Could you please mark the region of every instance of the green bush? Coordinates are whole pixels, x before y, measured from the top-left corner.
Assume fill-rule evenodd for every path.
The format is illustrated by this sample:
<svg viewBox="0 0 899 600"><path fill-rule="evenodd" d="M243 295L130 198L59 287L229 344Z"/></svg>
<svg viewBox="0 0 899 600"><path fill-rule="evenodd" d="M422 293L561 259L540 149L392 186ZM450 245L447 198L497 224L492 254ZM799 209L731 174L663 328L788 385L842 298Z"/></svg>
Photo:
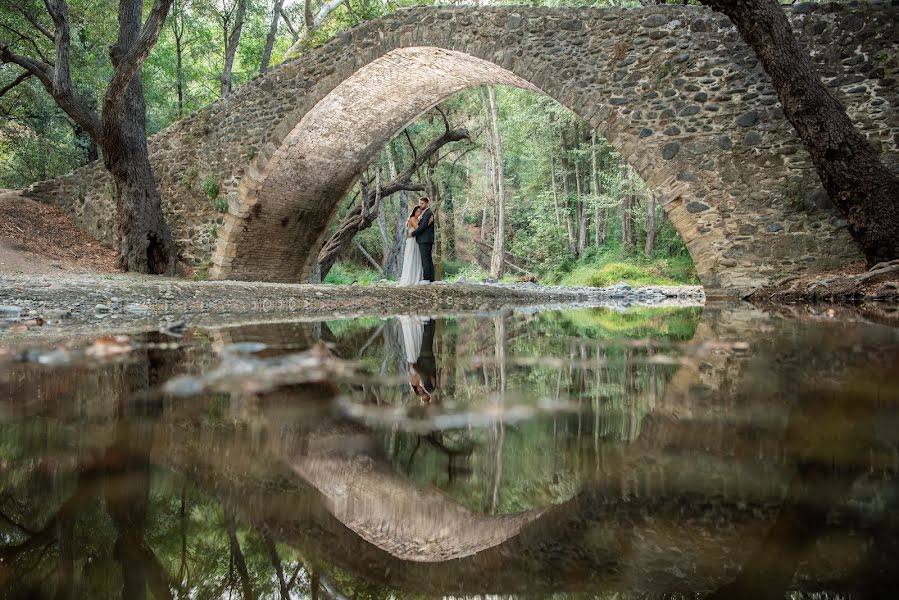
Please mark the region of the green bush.
<svg viewBox="0 0 899 600"><path fill-rule="evenodd" d="M578 267L562 279L562 283L566 285L605 287L624 281L632 285L667 284L674 284L675 282L653 274L648 268L635 264L620 262L610 262L599 266L583 265Z"/></svg>
<svg viewBox="0 0 899 600"><path fill-rule="evenodd" d="M446 275L442 278L448 281L456 281L462 277L469 281L480 281L490 276L489 273L477 265L469 263L451 278Z"/></svg>
<svg viewBox="0 0 899 600"><path fill-rule="evenodd" d="M457 276L464 270L472 266L471 263L464 261L444 260L442 263L442 273L441 271L442 278L446 279Z"/></svg>
<svg viewBox="0 0 899 600"><path fill-rule="evenodd" d="M378 282L382 277L378 272L354 265L341 262L336 262L322 283L338 285L347 285L356 282L361 285L370 285Z"/></svg>
<svg viewBox="0 0 899 600"><path fill-rule="evenodd" d="M201 187L210 200L214 200L218 197L220 189L216 178L213 174L209 174L204 177L201 183Z"/></svg>

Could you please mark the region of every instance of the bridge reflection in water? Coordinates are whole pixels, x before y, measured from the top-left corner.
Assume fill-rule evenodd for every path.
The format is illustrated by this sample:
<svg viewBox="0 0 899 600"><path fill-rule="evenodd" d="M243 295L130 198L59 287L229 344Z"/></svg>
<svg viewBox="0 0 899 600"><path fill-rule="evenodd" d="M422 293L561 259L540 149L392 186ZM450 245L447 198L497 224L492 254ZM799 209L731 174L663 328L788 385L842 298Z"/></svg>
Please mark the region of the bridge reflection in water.
<svg viewBox="0 0 899 600"><path fill-rule="evenodd" d="M19 361L2 364L0 596L359 597L563 593L637 597L696 592L722 598L783 598L786 590L877 597L895 589L897 540L899 341L894 330L837 319L785 319L747 307L714 305L699 309L587 310L450 319L369 319L324 323L276 323L191 332L176 345L160 334L147 334L125 361L75 361L57 368Z"/></svg>

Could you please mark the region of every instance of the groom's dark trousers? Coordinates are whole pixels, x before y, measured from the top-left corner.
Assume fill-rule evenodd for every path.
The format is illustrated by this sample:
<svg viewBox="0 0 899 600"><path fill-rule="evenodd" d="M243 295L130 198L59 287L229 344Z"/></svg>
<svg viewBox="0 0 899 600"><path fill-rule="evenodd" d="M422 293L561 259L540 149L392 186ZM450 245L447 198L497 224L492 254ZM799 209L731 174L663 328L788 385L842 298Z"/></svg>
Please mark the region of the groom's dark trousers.
<svg viewBox="0 0 899 600"><path fill-rule="evenodd" d="M423 275L423 279L429 281L433 282L435 277L432 255L432 249L435 237L434 232L434 225L431 219L433 214L430 208L426 208L420 216L419 226L412 234L416 239L420 251Z"/></svg>
<svg viewBox="0 0 899 600"><path fill-rule="evenodd" d="M434 281L435 273L434 265L432 255L433 243L419 243L418 246L421 254L422 270L423 279L432 282Z"/></svg>

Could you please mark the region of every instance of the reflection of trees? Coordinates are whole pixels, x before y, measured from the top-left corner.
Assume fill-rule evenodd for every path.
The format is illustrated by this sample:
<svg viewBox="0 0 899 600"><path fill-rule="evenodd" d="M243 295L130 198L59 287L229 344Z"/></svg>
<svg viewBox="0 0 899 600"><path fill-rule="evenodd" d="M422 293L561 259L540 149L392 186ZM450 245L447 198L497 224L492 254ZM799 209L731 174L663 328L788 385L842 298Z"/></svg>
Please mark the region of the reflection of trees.
<svg viewBox="0 0 899 600"><path fill-rule="evenodd" d="M498 315L489 320L475 318L440 321L434 343L443 398L454 411L485 415L488 424L451 430L454 436L464 436L464 457L441 444L436 431L423 435L405 432L401 427L384 427L383 440L385 450L399 468L416 479L440 486L474 509L490 513L518 510L544 503L547 489L556 502L571 496L586 479L598 475L608 445L623 440L632 441L639 437L644 416L656 403L677 366L655 364L655 356L668 352L664 344L645 339L636 342L606 341L595 329L605 323L643 335L657 330L661 338L681 336L700 315L695 311L666 320L671 311L624 316L599 310L596 319L581 327L567 315L510 318ZM359 349L353 357L362 360L376 377L344 386L360 404L391 410L406 407L406 415L421 424L445 411L444 406L417 407L405 379L408 367L404 362L399 326L390 320L348 330L346 339L336 334L331 341L338 347ZM547 399L567 409L509 427L503 414ZM523 479L531 481L530 491L504 488ZM562 358L566 366L539 363L541 357ZM545 445L547 450L534 452L529 449ZM528 494L539 494L541 499L528 499ZM535 465L523 464L522 454ZM378 378L395 377L392 384ZM521 359L537 359L524 365Z"/></svg>

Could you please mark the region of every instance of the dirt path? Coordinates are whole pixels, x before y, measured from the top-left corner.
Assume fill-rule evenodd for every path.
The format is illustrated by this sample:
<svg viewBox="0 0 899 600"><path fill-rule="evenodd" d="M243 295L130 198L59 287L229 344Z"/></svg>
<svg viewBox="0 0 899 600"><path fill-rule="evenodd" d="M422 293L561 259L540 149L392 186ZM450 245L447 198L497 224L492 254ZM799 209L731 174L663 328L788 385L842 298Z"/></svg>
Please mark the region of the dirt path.
<svg viewBox="0 0 899 600"><path fill-rule="evenodd" d="M116 252L102 246L92 237L76 228L58 208L26 198L17 190L0 190L0 274L47 274L91 272L111 273L117 271L115 264Z"/></svg>

